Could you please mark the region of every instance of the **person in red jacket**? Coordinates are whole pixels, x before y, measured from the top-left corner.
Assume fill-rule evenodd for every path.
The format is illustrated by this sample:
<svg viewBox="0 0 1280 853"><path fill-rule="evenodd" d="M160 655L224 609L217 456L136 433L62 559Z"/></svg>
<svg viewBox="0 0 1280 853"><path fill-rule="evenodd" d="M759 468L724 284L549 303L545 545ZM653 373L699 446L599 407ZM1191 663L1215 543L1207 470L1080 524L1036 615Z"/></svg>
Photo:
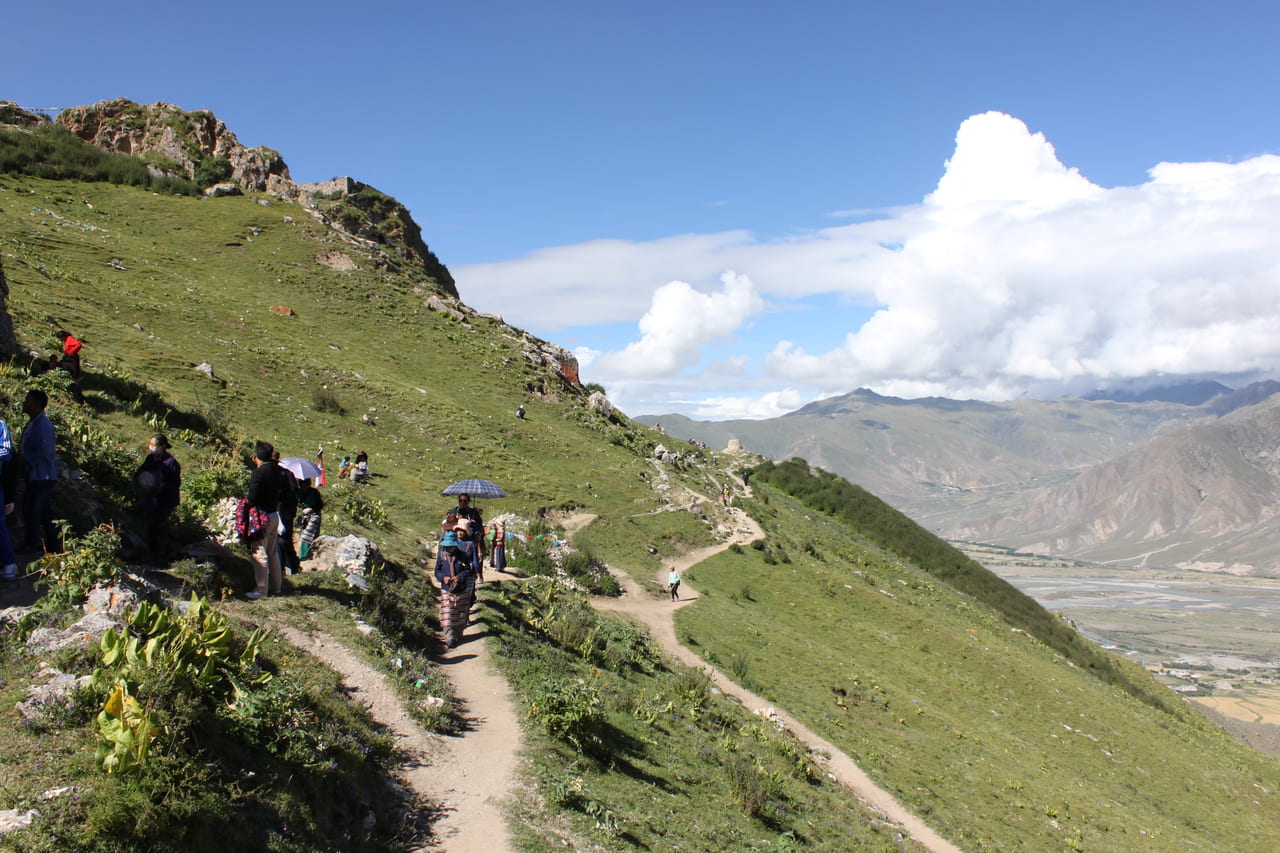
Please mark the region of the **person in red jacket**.
<svg viewBox="0 0 1280 853"><path fill-rule="evenodd" d="M79 353L82 348L82 343L68 332L60 329L55 335L63 341L63 354L62 365L74 379L78 380L81 374L80 357Z"/></svg>

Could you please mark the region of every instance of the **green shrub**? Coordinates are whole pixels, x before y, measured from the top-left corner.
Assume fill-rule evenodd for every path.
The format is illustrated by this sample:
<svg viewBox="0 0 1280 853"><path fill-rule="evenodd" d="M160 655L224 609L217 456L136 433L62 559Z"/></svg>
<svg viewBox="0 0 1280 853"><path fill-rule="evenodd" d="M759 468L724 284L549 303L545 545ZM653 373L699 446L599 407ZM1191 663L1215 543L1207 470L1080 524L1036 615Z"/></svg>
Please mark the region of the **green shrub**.
<svg viewBox="0 0 1280 853"><path fill-rule="evenodd" d="M593 550L585 545L567 552L560 559L560 568L572 579L593 595L617 596L621 594L621 586L611 574L603 562L597 558Z"/></svg>
<svg viewBox="0 0 1280 853"><path fill-rule="evenodd" d="M365 527L384 529L390 529L390 518L384 506L380 500L369 495L364 487L360 484L344 481L332 487L331 492L333 499L325 504L338 503L346 514L358 524Z"/></svg>
<svg viewBox="0 0 1280 853"><path fill-rule="evenodd" d="M727 754L724 759L724 766L731 796L742 809L745 814L756 819L766 819L774 809L773 805L781 798L779 785L765 773L750 756L735 751Z"/></svg>
<svg viewBox="0 0 1280 853"><path fill-rule="evenodd" d="M226 181L232 175L232 165L226 157L214 157L205 159L195 168L194 179L197 185L203 188L207 188L215 184Z"/></svg>
<svg viewBox="0 0 1280 853"><path fill-rule="evenodd" d="M197 195L198 189L193 182L180 178L154 176L140 157L107 152L79 139L59 125L44 124L29 132L0 129L0 172L25 174L55 180L75 180L91 182L105 182L189 195Z"/></svg>
<svg viewBox="0 0 1280 853"><path fill-rule="evenodd" d="M557 568L551 554L550 538L548 534L536 532L536 527L531 527L528 539L517 539L511 562L518 564L525 571L535 576L556 577Z"/></svg>
<svg viewBox="0 0 1280 853"><path fill-rule="evenodd" d="M123 566L117 555L120 544L119 534L113 525L103 524L87 532L82 538L71 537L69 523L63 520L57 522L61 529L64 545L63 552L44 555L39 562L38 571L44 578L39 585L46 588L47 592L37 603L36 608L43 611L58 610L80 605L92 587L98 583L118 578Z"/></svg>
<svg viewBox="0 0 1280 853"><path fill-rule="evenodd" d="M317 388L313 390L311 407L315 412L343 414L344 410L339 401L336 392L327 386Z"/></svg>
<svg viewBox="0 0 1280 853"><path fill-rule="evenodd" d="M249 470L234 456L226 453L206 455L196 458L194 466L189 462L183 471L183 501L201 515L207 518L211 517L219 502L225 498L242 496L247 493Z"/></svg>
<svg viewBox="0 0 1280 853"><path fill-rule="evenodd" d="M601 746L600 728L604 720L599 689L596 684L580 678L569 681L558 677L546 676L536 685L529 700L529 713L534 722L542 726L552 737L568 742L580 750L587 750Z"/></svg>

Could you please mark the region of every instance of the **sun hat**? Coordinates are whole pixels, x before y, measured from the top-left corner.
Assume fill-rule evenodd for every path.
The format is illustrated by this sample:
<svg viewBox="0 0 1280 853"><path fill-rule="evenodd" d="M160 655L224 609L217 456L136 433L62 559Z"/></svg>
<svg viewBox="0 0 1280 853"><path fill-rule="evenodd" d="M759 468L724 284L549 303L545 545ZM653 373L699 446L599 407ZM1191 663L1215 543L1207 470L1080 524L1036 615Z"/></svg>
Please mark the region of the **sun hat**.
<svg viewBox="0 0 1280 853"><path fill-rule="evenodd" d="M451 530L446 532L441 539L440 545L442 548L455 547L459 547L460 544L455 533Z"/></svg>

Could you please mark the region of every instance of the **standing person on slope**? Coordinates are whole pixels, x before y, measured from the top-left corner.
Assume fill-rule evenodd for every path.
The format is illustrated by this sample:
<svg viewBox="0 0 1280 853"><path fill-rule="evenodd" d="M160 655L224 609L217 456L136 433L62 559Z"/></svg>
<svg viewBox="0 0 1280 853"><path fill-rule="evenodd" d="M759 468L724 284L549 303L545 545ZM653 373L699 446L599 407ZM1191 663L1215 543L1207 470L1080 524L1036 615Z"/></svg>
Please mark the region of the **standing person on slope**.
<svg viewBox="0 0 1280 853"><path fill-rule="evenodd" d="M268 522L262 534L249 541L251 559L255 577L255 590L245 595L250 600L255 600L270 594L279 594L282 587L282 572L279 548L280 507L281 491L284 487L279 467L274 460L274 447L270 442L260 441L255 445L254 460L256 466L251 476L247 499L251 505L267 515Z"/></svg>
<svg viewBox="0 0 1280 853"><path fill-rule="evenodd" d="M675 566L672 566L669 573L668 580L668 584L671 601L679 601L678 591L681 581L681 575Z"/></svg>
<svg viewBox="0 0 1280 853"><path fill-rule="evenodd" d="M21 441L21 456L26 466L26 487L24 492L22 512L24 528L23 552L44 550L49 553L57 553L60 549L56 528L53 523L53 500L57 483L56 440L55 430L46 413L49 398L43 390L31 389L23 401L23 411L31 418L23 431Z"/></svg>
<svg viewBox="0 0 1280 853"><path fill-rule="evenodd" d="M170 443L165 435L157 433L150 440L146 457L135 474L134 479L139 495L139 511L146 520L147 547L153 550L170 514L180 503L181 477L181 465L170 453Z"/></svg>

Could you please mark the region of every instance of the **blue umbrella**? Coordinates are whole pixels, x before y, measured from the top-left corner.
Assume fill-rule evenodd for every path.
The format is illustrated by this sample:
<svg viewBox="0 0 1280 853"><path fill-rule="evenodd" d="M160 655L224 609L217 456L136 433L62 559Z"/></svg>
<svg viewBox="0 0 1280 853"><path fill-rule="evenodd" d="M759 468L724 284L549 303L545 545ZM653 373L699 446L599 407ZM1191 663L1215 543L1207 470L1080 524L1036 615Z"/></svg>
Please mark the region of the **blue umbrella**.
<svg viewBox="0 0 1280 853"><path fill-rule="evenodd" d="M486 480L473 478L458 481L451 484L442 491L441 495L454 495L467 494L474 498L492 498L507 497L506 492L498 485Z"/></svg>

